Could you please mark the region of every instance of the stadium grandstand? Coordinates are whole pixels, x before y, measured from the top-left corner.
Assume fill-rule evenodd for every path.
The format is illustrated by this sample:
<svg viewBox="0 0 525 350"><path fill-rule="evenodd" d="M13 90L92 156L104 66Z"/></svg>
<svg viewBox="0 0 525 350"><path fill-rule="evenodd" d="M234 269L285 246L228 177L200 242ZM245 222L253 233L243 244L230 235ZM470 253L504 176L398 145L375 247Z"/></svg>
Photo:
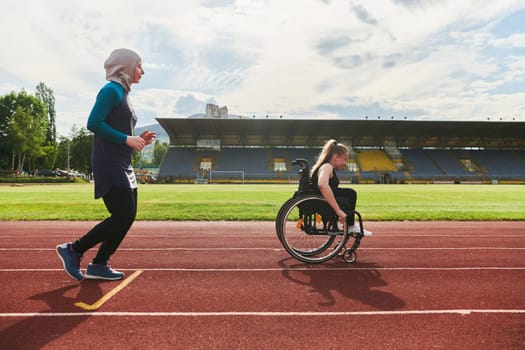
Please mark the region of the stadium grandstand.
<svg viewBox="0 0 525 350"><path fill-rule="evenodd" d="M337 173L342 182L351 183L525 183L525 123L520 121L487 120L483 121L419 121L381 117L356 119L342 119L263 117L228 116L227 110L210 109L208 105L206 114L184 118L160 117L156 119L169 135L170 144L159 170L158 178L163 183L206 183L239 182L248 183L297 182L297 169L291 162L297 158L304 158L312 165L326 140L333 138L349 146L350 152L347 170Z"/></svg>

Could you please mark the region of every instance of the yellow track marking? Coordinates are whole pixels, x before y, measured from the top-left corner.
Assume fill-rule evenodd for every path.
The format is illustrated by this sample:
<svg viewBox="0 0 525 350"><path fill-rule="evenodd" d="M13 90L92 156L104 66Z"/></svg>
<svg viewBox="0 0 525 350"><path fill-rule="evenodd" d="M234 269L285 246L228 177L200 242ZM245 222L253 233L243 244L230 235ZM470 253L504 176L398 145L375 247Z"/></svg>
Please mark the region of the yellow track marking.
<svg viewBox="0 0 525 350"><path fill-rule="evenodd" d="M131 275L116 287L106 294L101 298L92 304L88 304L81 301L74 304L76 306L82 309L91 311L92 310L96 310L101 307L104 303L128 285L137 277L144 271L142 270L137 270Z"/></svg>

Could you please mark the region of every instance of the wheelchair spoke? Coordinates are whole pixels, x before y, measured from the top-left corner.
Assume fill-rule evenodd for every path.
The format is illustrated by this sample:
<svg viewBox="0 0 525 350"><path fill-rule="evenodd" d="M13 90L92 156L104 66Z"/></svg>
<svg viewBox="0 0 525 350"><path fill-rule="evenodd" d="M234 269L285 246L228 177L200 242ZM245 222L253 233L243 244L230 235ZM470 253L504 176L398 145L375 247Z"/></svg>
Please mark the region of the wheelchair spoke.
<svg viewBox="0 0 525 350"><path fill-rule="evenodd" d="M279 237L285 248L292 256L304 262L315 263L326 261L332 258L344 245L347 236L344 231L338 230L337 225L337 218L324 199L318 195L309 195L305 197L300 197L288 202L281 208L276 225ZM339 236L343 239L334 239Z"/></svg>

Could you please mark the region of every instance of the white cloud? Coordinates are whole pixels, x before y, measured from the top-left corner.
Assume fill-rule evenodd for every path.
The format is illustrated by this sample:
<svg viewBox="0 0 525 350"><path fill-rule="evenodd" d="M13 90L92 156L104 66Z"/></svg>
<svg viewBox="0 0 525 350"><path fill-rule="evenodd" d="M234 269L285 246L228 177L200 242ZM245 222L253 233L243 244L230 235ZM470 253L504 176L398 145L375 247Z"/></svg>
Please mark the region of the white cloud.
<svg viewBox="0 0 525 350"><path fill-rule="evenodd" d="M152 121L155 115L176 114L178 98L188 98L178 108L188 111L211 99L227 107L232 114L332 115L344 117L360 117L359 113L375 112L406 114L414 118L485 119L490 113L525 121L525 111L523 95L525 33L517 23L525 21L525 4L518 0L486 1L379 0L375 1L317 0L259 0L153 1L5 0L0 15L0 40L5 48L0 56L0 93L23 89L31 92L41 80L55 91L59 133L67 134L72 125L83 126L98 90L104 83L103 62L111 50L118 47L127 47L137 50L143 57L146 73L141 84L133 88L132 99L135 109L144 115L143 121Z"/></svg>
<svg viewBox="0 0 525 350"><path fill-rule="evenodd" d="M506 38L500 39L494 39L489 43L496 47L501 48L525 48L525 33L516 33Z"/></svg>

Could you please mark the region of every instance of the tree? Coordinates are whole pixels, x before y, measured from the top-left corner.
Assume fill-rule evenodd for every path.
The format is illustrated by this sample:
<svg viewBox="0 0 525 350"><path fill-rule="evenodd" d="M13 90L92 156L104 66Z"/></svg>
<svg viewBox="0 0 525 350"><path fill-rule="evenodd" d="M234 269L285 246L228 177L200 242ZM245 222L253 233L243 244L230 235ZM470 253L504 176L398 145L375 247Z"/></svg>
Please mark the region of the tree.
<svg viewBox="0 0 525 350"><path fill-rule="evenodd" d="M36 88L36 97L42 101L47 108L48 122L48 127L46 139L47 142L52 145L56 144L56 122L55 99L52 89L48 87L41 81Z"/></svg>
<svg viewBox="0 0 525 350"><path fill-rule="evenodd" d="M93 134L83 127L77 131L73 132L69 147L70 159L69 163L71 168L84 172L87 174L91 173L91 157L93 138Z"/></svg>
<svg viewBox="0 0 525 350"><path fill-rule="evenodd" d="M53 145L49 145L46 141L46 145L42 147L42 151L43 155L33 160L34 168L37 169L54 169L57 160L58 150L58 143Z"/></svg>
<svg viewBox="0 0 525 350"><path fill-rule="evenodd" d="M132 156L132 164L134 168L142 168L143 164L142 153L143 152L133 151Z"/></svg>
<svg viewBox="0 0 525 350"><path fill-rule="evenodd" d="M60 136L57 145L57 153L56 164L58 168L70 170L71 168L87 174L91 174L91 157L93 138L93 134L83 127L79 130L74 125L71 130L70 137Z"/></svg>
<svg viewBox="0 0 525 350"><path fill-rule="evenodd" d="M0 168L7 168L9 163L8 159L11 151L9 144L9 123L15 111L11 105L11 101L5 96L0 96Z"/></svg>
<svg viewBox="0 0 525 350"><path fill-rule="evenodd" d="M45 141L48 124L45 105L37 98L28 94L24 90L18 93L12 92L10 94L0 97L0 126L1 130L0 145L0 158L5 165L6 156L11 156L11 169L23 170L26 157L30 160L43 155L43 146ZM27 170L32 170L30 162Z"/></svg>
<svg viewBox="0 0 525 350"><path fill-rule="evenodd" d="M153 164L160 164L162 161L167 151L168 147L167 143L162 143L161 144L159 140L156 140L154 144L153 155Z"/></svg>
<svg viewBox="0 0 525 350"><path fill-rule="evenodd" d="M68 165L68 159L69 155L68 150L68 146L70 142L70 139L65 136L62 135L58 137L57 148L57 153L54 165L54 168L57 168L66 169Z"/></svg>

